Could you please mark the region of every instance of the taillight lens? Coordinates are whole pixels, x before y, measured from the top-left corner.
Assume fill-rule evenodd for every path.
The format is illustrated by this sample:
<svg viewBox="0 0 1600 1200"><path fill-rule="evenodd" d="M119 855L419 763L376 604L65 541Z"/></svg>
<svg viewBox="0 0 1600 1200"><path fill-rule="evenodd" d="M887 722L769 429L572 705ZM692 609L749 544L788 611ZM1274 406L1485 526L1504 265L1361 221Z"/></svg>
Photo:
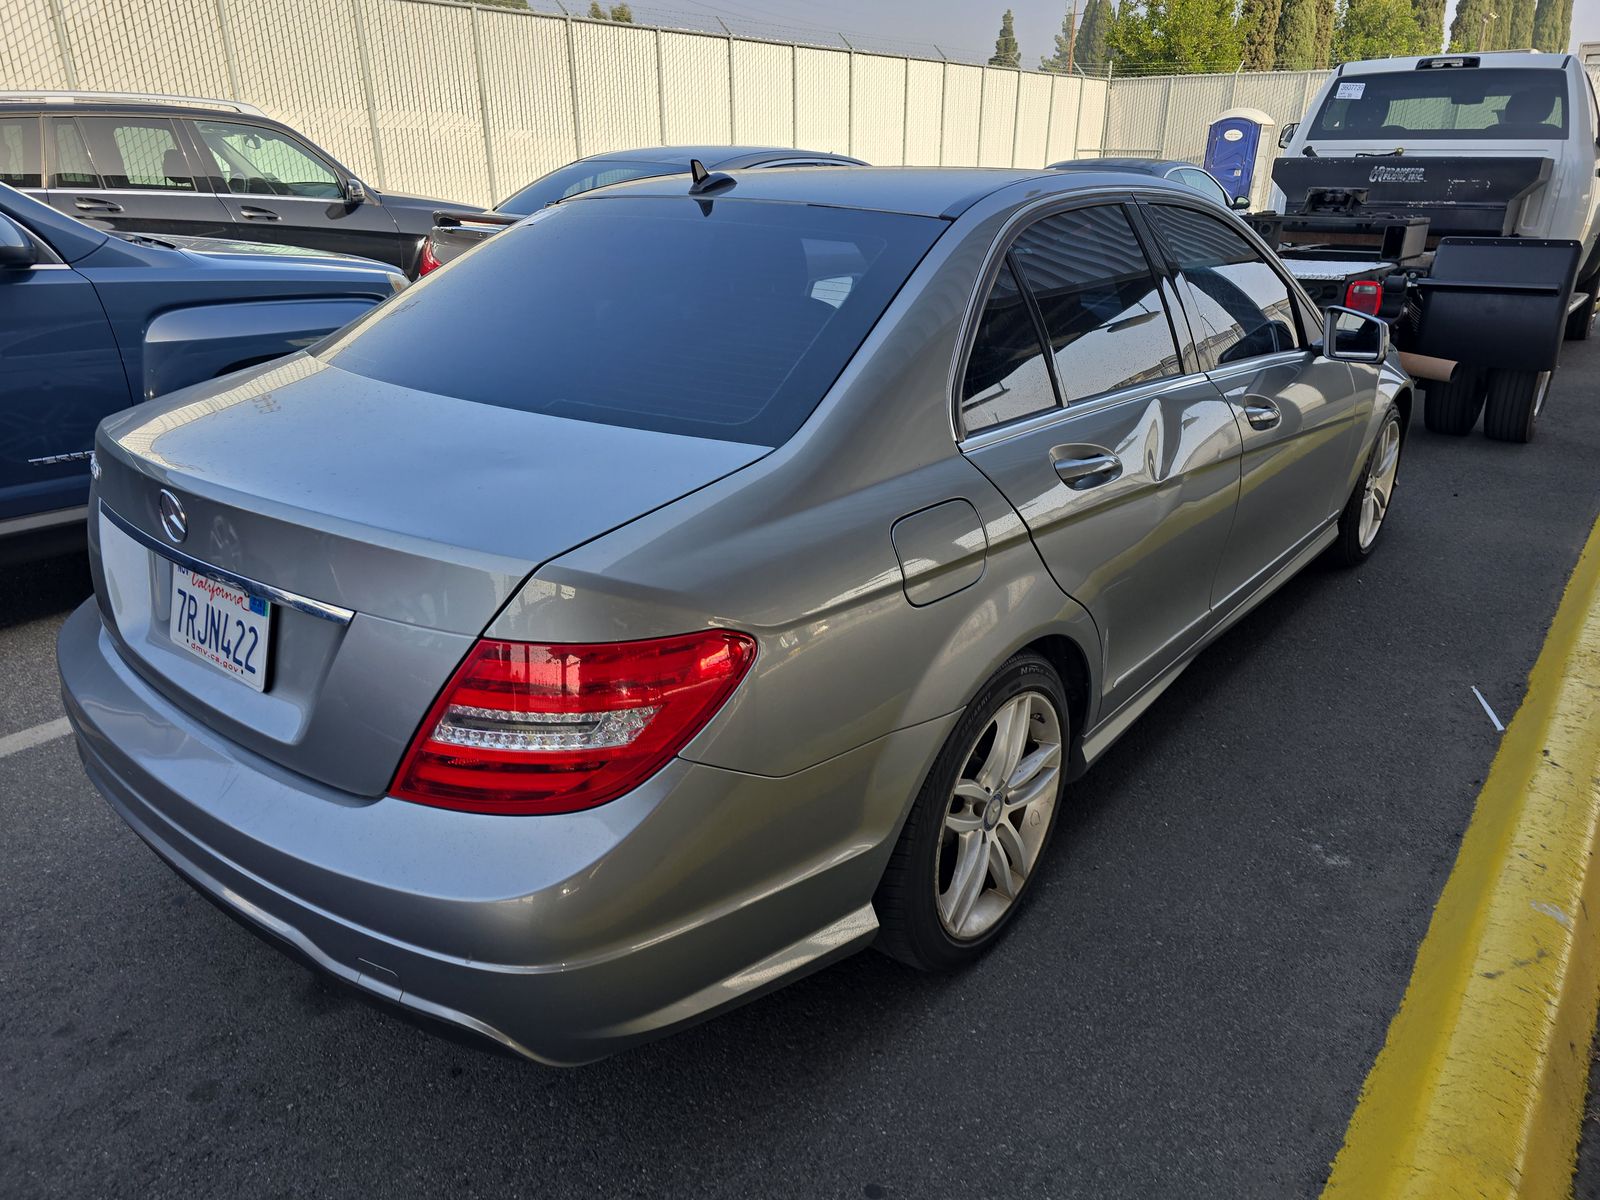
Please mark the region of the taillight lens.
<svg viewBox="0 0 1600 1200"><path fill-rule="evenodd" d="M424 720L396 776L391 794L406 800L454 809L507 814L546 814L576 811L612 801L650 777L706 724L739 684L756 656L755 641L742 633L716 630L687 635L621 643L551 645L483 640L474 646Z"/></svg>
<svg viewBox="0 0 1600 1200"><path fill-rule="evenodd" d="M1372 315L1377 315L1381 307L1382 289L1380 282L1372 280L1356 280L1349 283L1345 294L1344 307Z"/></svg>
<svg viewBox="0 0 1600 1200"><path fill-rule="evenodd" d="M422 246L418 262L418 278L429 273L442 265L436 255L430 238L425 240Z"/></svg>

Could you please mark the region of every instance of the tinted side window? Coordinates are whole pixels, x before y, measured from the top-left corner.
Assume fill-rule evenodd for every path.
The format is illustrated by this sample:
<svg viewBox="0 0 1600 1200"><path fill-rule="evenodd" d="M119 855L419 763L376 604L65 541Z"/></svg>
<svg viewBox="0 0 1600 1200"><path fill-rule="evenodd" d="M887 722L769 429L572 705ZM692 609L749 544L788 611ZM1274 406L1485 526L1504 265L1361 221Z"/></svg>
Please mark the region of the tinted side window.
<svg viewBox="0 0 1600 1200"><path fill-rule="evenodd" d="M1293 300L1286 284L1245 238L1218 219L1194 210L1154 204L1148 209L1170 255L1190 286L1199 327L1194 330L1203 361L1224 364L1296 348L1299 344Z"/></svg>
<svg viewBox="0 0 1600 1200"><path fill-rule="evenodd" d="M81 122L91 158L107 189L197 190L187 156L181 148L171 120L131 118L84 118Z"/></svg>
<svg viewBox="0 0 1600 1200"><path fill-rule="evenodd" d="M42 186L42 176L39 121L36 117L0 118L0 183L19 188L37 188Z"/></svg>
<svg viewBox="0 0 1600 1200"><path fill-rule="evenodd" d="M1230 196L1217 180L1205 171L1191 168L1180 169L1173 173L1173 179L1208 199L1226 206L1230 205Z"/></svg>
<svg viewBox="0 0 1600 1200"><path fill-rule="evenodd" d="M1075 210L1042 219L1023 232L1013 245L1012 256L1041 310L1064 400L1068 402L1182 373L1177 347L1151 269L1123 208L1109 205Z"/></svg>
<svg viewBox="0 0 1600 1200"><path fill-rule="evenodd" d="M103 185L91 162L80 131L75 120L71 118L56 118L51 121L54 144L54 167L50 186L54 188L83 188L98 189Z"/></svg>
<svg viewBox="0 0 1600 1200"><path fill-rule="evenodd" d="M962 426L968 434L1056 407L1058 403L1032 313L1018 285L1008 258L996 279L981 316L965 374L961 396Z"/></svg>
<svg viewBox="0 0 1600 1200"><path fill-rule="evenodd" d="M264 127L226 122L196 121L194 127L215 165L218 176L224 180L227 190L236 194L277 195L337 200L344 193L333 169L290 137Z"/></svg>

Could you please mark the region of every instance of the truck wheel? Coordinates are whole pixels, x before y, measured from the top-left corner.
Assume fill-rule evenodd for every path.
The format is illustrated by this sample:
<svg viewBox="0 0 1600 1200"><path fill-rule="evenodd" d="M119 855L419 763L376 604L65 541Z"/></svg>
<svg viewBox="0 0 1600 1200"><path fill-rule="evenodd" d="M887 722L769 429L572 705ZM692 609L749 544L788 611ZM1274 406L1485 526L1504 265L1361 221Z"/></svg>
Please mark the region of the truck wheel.
<svg viewBox="0 0 1600 1200"><path fill-rule="evenodd" d="M1484 406L1485 373L1481 368L1457 367L1449 382L1424 381L1424 424L1432 432L1456 436L1464 436L1471 433Z"/></svg>
<svg viewBox="0 0 1600 1200"><path fill-rule="evenodd" d="M1488 438L1505 442L1526 443L1532 440L1535 424L1547 393L1551 372L1495 369L1490 371L1484 421L1484 432Z"/></svg>
<svg viewBox="0 0 1600 1200"><path fill-rule="evenodd" d="M1572 341L1588 340L1595 313L1598 293L1600 293L1600 275L1579 290L1586 293L1586 300L1567 317L1565 329L1565 340Z"/></svg>

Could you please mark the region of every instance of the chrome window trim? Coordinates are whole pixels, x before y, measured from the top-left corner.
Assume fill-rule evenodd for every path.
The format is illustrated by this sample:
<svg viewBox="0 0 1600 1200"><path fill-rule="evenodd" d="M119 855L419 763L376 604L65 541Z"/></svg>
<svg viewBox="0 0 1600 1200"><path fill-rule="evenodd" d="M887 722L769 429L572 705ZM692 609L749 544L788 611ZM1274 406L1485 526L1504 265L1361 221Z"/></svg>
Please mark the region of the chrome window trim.
<svg viewBox="0 0 1600 1200"><path fill-rule="evenodd" d="M947 382L947 422L955 445L965 449L991 430L968 434L962 430L960 387L983 305L987 302L997 262L1003 260L1020 228L1059 212L1108 203L1137 204L1141 196L1163 198L1175 194L1162 189L1145 189L1122 184L1049 193L1013 212L993 238L987 250L975 290L970 294L959 328ZM1071 410L1076 412L1100 398L1075 401L1032 417L1022 418L1008 429ZM1164 277L1164 264L1151 261L1145 252L1153 277L1159 283ZM1104 393L1102 398L1126 397L1133 389ZM1169 332L1174 332L1166 299L1163 295L1163 310L1169 321ZM1160 385L1192 376L1180 376L1154 382ZM1130 216L1129 221L1136 238L1140 238L1139 229ZM1196 206L1206 203L1196 196L1192 197ZM1177 346L1180 357L1184 348Z"/></svg>
<svg viewBox="0 0 1600 1200"><path fill-rule="evenodd" d="M1244 375L1252 375L1264 369L1279 365L1291 365L1312 356L1312 351L1307 347L1299 347L1289 350L1279 351L1217 366L1204 373L1214 383L1219 384Z"/></svg>
<svg viewBox="0 0 1600 1200"><path fill-rule="evenodd" d="M121 517L102 501L99 505L100 513L121 531L150 550L175 563L198 573L227 583L256 598L281 605L341 625L348 625L356 614L351 610L303 596L206 563L167 544Z"/></svg>
<svg viewBox="0 0 1600 1200"><path fill-rule="evenodd" d="M1076 417L1099 412L1126 403L1143 401L1172 392L1211 382L1205 373L1191 373L1156 380L1126 388L1102 393L1069 405L1058 407L1004 424L990 427L968 435L957 443L962 452L975 451L1017 437L1029 435Z"/></svg>

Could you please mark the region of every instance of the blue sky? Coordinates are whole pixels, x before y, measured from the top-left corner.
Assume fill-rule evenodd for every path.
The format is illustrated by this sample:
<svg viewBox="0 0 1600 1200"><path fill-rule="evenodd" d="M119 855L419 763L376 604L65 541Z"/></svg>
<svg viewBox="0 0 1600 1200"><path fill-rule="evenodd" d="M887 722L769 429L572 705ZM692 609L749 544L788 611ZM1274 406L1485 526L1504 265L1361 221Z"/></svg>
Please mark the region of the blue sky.
<svg viewBox="0 0 1600 1200"><path fill-rule="evenodd" d="M758 24L846 31L888 41L940 44L953 58L991 50L1004 8L1013 8L1025 66L1034 67L1040 57L1053 51L1053 36L1060 28L1068 0L896 0L654 0L661 7L722 16L745 27ZM1600 41L1600 0L1575 0L1573 28L1574 41ZM642 10L653 5L639 4L641 19L649 20Z"/></svg>

